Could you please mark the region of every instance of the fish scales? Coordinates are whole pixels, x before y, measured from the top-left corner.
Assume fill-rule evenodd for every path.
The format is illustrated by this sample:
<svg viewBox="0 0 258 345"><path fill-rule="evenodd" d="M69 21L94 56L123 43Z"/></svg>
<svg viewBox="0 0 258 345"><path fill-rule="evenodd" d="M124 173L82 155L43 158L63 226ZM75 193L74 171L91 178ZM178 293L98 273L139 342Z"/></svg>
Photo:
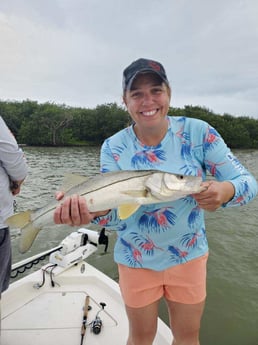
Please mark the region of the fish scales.
<svg viewBox="0 0 258 345"><path fill-rule="evenodd" d="M69 177L70 183L69 187L65 185L59 189L65 191L65 196L69 196L77 194L85 198L90 212L102 211L114 208L118 208L118 214L122 220L131 216L141 205L175 200L194 193L202 192L205 188L200 185L202 181L201 177L179 175L156 170L145 170L143 171L119 171L102 174L86 179L86 177L78 177L74 175ZM25 211L8 218L7 223L10 227L21 228L21 235L19 243L19 248L20 252L24 253L30 248L38 233L44 226L54 225L53 216L55 209L61 201L53 200L45 206L39 209Z"/></svg>

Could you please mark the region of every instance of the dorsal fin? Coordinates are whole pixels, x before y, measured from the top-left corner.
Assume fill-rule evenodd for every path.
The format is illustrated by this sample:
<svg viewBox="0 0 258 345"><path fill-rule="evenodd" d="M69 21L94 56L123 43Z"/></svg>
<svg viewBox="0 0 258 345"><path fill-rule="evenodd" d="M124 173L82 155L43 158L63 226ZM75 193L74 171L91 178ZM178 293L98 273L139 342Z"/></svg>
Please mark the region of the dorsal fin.
<svg viewBox="0 0 258 345"><path fill-rule="evenodd" d="M68 174L65 174L62 185L59 189L60 190L64 192L67 192L76 185L80 184L88 180L88 177L75 174L71 174L67 173Z"/></svg>

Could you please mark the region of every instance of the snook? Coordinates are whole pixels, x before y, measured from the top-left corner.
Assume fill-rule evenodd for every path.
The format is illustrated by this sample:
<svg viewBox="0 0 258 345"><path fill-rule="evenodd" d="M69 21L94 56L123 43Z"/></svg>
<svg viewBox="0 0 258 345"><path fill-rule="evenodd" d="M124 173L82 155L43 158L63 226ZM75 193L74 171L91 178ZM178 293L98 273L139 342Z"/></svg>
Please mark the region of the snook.
<svg viewBox="0 0 258 345"><path fill-rule="evenodd" d="M88 178L72 175L67 176L66 181L60 189L65 191L65 196L76 194L85 197L88 207L91 212L105 210L114 208L118 208L118 214L121 219L125 219L132 215L141 205L171 201L184 197L190 194L202 192L205 188L201 186L202 179L200 177L177 175L154 170L147 170L145 171L120 171L100 174L92 178ZM42 208L32 211L30 210L16 214L7 220L8 226L22 229L19 244L19 249L21 253L26 252L31 246L38 233L44 226L53 225L53 214L55 209L59 202L54 200Z"/></svg>

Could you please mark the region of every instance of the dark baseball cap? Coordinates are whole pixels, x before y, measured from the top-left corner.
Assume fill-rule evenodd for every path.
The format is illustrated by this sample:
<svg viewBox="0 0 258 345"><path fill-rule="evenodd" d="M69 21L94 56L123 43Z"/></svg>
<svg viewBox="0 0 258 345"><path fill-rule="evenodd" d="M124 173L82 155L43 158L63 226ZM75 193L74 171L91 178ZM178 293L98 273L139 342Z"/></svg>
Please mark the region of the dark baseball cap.
<svg viewBox="0 0 258 345"><path fill-rule="evenodd" d="M166 74L165 70L161 63L158 62L153 60L142 58L139 59L131 63L123 72L123 91L130 90L133 82L137 75L141 73L147 73L145 72L156 73L169 87L169 83Z"/></svg>

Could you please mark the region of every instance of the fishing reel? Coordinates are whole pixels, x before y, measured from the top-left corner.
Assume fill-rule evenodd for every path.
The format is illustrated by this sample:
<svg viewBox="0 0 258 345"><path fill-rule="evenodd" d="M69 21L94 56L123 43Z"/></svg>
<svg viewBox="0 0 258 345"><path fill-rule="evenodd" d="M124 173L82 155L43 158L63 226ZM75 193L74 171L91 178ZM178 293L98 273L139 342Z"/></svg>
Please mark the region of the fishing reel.
<svg viewBox="0 0 258 345"><path fill-rule="evenodd" d="M92 329L93 333L97 335L98 334L101 332L102 324L102 320L100 319L101 318L96 316L95 320L92 323Z"/></svg>
<svg viewBox="0 0 258 345"><path fill-rule="evenodd" d="M101 332L102 324L103 324L101 318L99 316L100 312L103 311L106 305L104 302L101 302L100 304L101 308L96 315L94 320L92 321L91 328L92 332L97 335Z"/></svg>

